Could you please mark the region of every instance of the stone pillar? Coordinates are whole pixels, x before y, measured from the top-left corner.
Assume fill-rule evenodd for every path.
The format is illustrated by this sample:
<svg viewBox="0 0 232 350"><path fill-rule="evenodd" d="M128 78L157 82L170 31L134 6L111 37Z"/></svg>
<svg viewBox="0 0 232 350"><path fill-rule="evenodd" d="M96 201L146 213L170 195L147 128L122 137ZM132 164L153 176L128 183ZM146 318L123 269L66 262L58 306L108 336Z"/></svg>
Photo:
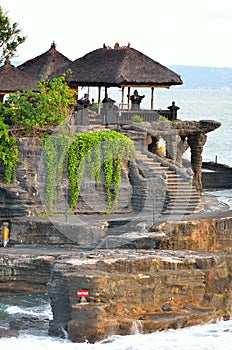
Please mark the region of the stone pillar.
<svg viewBox="0 0 232 350"><path fill-rule="evenodd" d="M177 154L177 144L179 136L175 134L171 135L171 134L168 135L163 137L166 142L166 157L173 160L175 162L176 162Z"/></svg>
<svg viewBox="0 0 232 350"><path fill-rule="evenodd" d="M189 145L186 139L184 138L186 137L182 138L180 137L178 142L177 145L177 151L176 162L178 166L182 167L183 163L183 155L189 147Z"/></svg>
<svg viewBox="0 0 232 350"><path fill-rule="evenodd" d="M188 143L191 149L191 164L193 172L193 182L196 187L197 191L201 194L202 190L201 169L202 171L202 157L203 147L206 142L207 138L207 137L204 133L200 132L198 132L188 137Z"/></svg>

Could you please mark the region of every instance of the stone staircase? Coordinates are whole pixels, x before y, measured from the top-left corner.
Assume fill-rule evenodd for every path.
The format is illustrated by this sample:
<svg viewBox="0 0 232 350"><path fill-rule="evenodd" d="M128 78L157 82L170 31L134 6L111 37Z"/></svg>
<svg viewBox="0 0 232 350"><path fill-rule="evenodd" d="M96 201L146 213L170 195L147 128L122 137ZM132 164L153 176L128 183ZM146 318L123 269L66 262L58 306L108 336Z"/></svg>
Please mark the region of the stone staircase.
<svg viewBox="0 0 232 350"><path fill-rule="evenodd" d="M164 166L162 163L151 157L141 151L137 150L136 153L136 162L140 170L140 172L145 179L151 178L155 176L161 177L164 179L166 186L166 194L161 214L166 215L179 215L192 214L201 211L201 198L192 183L192 179L185 177L180 174L177 174L170 165L169 167L167 161Z"/></svg>

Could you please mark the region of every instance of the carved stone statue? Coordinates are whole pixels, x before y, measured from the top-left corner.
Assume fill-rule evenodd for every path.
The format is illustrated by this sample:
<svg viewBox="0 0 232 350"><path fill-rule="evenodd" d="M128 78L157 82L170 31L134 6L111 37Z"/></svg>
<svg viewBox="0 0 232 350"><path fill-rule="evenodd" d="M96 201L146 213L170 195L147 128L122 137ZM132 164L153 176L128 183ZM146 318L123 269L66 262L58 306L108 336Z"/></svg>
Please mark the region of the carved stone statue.
<svg viewBox="0 0 232 350"><path fill-rule="evenodd" d="M145 96L146 95L140 96L142 95L139 95L137 90L135 90L133 95L130 96L130 98L132 105L131 109L133 110L137 110L140 109L140 104L142 100Z"/></svg>
<svg viewBox="0 0 232 350"><path fill-rule="evenodd" d="M89 96L86 92L84 95L84 97L80 98L82 99L77 100L77 104L80 105L80 108L86 108L88 107L90 103Z"/></svg>

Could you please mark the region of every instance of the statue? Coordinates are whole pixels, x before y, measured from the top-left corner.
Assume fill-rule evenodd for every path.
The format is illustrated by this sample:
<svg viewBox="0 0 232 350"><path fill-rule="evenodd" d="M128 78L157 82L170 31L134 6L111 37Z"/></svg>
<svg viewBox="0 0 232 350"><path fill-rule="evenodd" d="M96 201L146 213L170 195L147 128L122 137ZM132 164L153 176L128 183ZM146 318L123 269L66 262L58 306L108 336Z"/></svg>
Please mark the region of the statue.
<svg viewBox="0 0 232 350"><path fill-rule="evenodd" d="M89 96L86 92L84 95L84 97L81 97L83 98L77 100L77 109L87 108L88 107L90 103Z"/></svg>
<svg viewBox="0 0 232 350"><path fill-rule="evenodd" d="M111 104L111 105L115 103L116 101L112 99L109 97L108 98L108 94L107 93L102 101L102 103L107 103Z"/></svg>
<svg viewBox="0 0 232 350"><path fill-rule="evenodd" d="M135 90L133 95L130 96L130 98L132 105L131 109L133 110L137 110L140 109L140 104L142 100L145 96L146 95L141 96L139 95L137 90Z"/></svg>

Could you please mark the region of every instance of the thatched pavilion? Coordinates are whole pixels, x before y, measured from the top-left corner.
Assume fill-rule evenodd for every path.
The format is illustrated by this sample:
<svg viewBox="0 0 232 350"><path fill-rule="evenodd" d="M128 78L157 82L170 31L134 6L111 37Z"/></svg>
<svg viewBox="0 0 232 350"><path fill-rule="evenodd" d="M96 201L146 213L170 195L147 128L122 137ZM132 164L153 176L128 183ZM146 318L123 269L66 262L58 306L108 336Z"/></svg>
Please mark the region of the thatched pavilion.
<svg viewBox="0 0 232 350"><path fill-rule="evenodd" d="M9 60L7 59L4 64L5 65L0 66L0 102L3 102L4 98L4 96L11 93L15 93L16 91L31 90L35 91L38 89L38 85L36 80L35 80L29 75L20 70L11 64Z"/></svg>
<svg viewBox="0 0 232 350"><path fill-rule="evenodd" d="M50 49L38 56L34 58L29 60L18 66L19 69L24 72L28 74L38 81L44 80L56 70L71 63L72 61L65 56L56 49L56 44L53 42L51 45Z"/></svg>
<svg viewBox="0 0 232 350"><path fill-rule="evenodd" d="M112 87L118 87L122 89L122 98L121 103L123 107L125 103L124 91L126 87L128 88L127 99L127 104L129 107L130 101L129 99L131 87L145 87L151 88L151 110L154 110L154 88L168 88L173 85L179 85L183 84L180 76L171 70L138 51L133 48L129 45L125 47L120 47L116 43L114 48L110 48L103 44L103 48L97 49L87 54L81 58L77 59L67 66L57 70L52 76L58 76L69 67L72 71L72 74L68 78L68 82L71 87L76 89L80 86L84 86L88 87L91 86L98 87L99 91L98 96L98 103L101 99L100 93L101 87L105 87L105 97L107 94L107 88Z"/></svg>

